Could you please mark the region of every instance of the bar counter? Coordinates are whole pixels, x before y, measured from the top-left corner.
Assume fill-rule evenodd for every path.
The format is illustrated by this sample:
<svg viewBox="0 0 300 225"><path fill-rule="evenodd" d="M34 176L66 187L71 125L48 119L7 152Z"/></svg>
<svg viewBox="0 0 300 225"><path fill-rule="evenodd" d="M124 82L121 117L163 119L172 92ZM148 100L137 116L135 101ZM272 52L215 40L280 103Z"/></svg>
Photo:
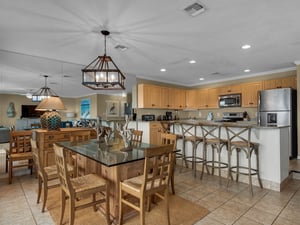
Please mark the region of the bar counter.
<svg viewBox="0 0 300 225"><path fill-rule="evenodd" d="M290 151L289 140L289 126L259 126L249 121L233 122L220 122L188 119L188 120L169 121L170 125L170 132L180 135L182 134L181 126L192 127L194 128L194 135L198 136L202 136L201 131L200 124L218 124L221 128L221 138L227 139L225 126L237 126L236 130L240 126L247 126L251 127L251 141L259 143L259 160L260 174L264 188L280 191L287 183L289 179L289 155ZM191 154L192 144L186 143L186 148L187 154ZM225 151L221 154L222 160L227 161L227 152ZM182 139L179 139L177 145L177 149L182 149ZM239 181L248 183L248 177L241 177ZM202 152L203 144L199 144L196 152ZM258 182L254 176L253 181L254 186L258 186ZM222 176L227 177L227 173L223 173ZM254 158L253 162L255 166ZM245 156L244 163L246 158Z"/></svg>

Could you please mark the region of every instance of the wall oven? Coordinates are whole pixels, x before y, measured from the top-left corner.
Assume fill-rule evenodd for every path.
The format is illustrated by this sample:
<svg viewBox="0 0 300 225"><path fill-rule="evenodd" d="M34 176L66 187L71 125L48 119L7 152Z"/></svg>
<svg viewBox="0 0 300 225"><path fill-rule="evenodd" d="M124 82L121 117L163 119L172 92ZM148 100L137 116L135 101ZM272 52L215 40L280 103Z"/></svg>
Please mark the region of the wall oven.
<svg viewBox="0 0 300 225"><path fill-rule="evenodd" d="M229 95L223 95L219 96L219 106L220 108L233 107L241 107L241 94L233 94Z"/></svg>

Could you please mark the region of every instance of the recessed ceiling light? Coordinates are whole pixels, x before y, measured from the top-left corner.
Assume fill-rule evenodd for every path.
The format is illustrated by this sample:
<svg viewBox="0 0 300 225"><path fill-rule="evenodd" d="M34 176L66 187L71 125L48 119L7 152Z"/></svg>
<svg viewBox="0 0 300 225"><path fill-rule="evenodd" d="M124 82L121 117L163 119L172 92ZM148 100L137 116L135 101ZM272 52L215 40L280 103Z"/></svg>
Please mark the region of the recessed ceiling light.
<svg viewBox="0 0 300 225"><path fill-rule="evenodd" d="M199 78L200 81L203 81L205 79L203 78Z"/></svg>
<svg viewBox="0 0 300 225"><path fill-rule="evenodd" d="M166 72L166 70L167 69L163 68L159 70L162 72Z"/></svg>
<svg viewBox="0 0 300 225"><path fill-rule="evenodd" d="M244 72L247 72L245 73L252 71L249 69L245 69Z"/></svg>
<svg viewBox="0 0 300 225"><path fill-rule="evenodd" d="M246 44L242 46L242 49L247 49L251 48L251 45L247 44Z"/></svg>
<svg viewBox="0 0 300 225"><path fill-rule="evenodd" d="M192 64L196 63L196 61L194 60L190 60L189 63Z"/></svg>

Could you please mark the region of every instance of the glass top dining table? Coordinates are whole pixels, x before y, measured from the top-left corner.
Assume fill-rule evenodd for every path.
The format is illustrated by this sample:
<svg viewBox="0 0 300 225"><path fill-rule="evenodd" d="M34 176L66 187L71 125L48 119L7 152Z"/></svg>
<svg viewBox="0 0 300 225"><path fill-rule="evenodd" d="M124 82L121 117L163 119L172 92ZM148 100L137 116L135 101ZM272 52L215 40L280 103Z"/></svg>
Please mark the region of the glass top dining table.
<svg viewBox="0 0 300 225"><path fill-rule="evenodd" d="M56 142L56 144L69 150L96 161L97 162L108 167L115 166L122 164L144 159L145 158L144 153L144 149L148 148L156 146L142 142L140 146L130 146L127 148L125 148L124 143L121 139L115 138L109 142L109 144L99 142L97 139L90 139L89 141L77 142L64 141L62 142Z"/></svg>

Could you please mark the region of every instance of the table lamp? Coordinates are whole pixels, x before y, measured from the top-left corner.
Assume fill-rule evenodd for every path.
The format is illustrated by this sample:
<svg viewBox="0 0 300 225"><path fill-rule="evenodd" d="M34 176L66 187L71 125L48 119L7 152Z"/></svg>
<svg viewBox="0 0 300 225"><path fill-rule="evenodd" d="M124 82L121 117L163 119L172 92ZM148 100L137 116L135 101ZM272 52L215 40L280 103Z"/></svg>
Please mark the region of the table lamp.
<svg viewBox="0 0 300 225"><path fill-rule="evenodd" d="M53 130L58 130L61 126L61 117L58 111L56 110L64 110L66 109L63 103L60 98L61 97L55 96L51 96L53 97L46 98L41 101L38 105L35 110L41 111L45 111L45 112L40 118L41 123L41 127L44 129Z"/></svg>

